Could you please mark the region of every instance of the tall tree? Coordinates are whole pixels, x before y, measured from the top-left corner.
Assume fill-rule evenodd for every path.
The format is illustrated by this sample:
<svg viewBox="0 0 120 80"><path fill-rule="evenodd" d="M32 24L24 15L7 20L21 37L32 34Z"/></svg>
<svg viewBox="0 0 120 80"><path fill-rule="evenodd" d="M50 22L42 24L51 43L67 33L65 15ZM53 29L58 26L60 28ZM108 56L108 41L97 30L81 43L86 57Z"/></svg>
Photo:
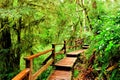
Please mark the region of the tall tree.
<svg viewBox="0 0 120 80"><path fill-rule="evenodd" d="M0 52L0 56L1 54L0 58L0 62L1 64L0 69L0 73L1 73L5 76L0 76L3 78L0 78L5 80L8 79L5 75L7 75L7 73L14 71L13 68L14 70L13 59L13 54L11 52L11 45L12 47L11 39L10 28L8 26L8 18L6 17L5 19L1 19L1 28L5 28L4 27L6 28L0 32L2 33L0 33L1 34L0 43L0 49L1 47Z"/></svg>

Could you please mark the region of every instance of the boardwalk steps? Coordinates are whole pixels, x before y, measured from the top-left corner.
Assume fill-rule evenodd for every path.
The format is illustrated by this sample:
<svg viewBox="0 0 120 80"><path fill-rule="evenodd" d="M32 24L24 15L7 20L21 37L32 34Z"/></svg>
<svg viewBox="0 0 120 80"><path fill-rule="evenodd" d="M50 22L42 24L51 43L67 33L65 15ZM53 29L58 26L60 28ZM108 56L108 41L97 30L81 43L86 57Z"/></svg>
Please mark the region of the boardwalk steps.
<svg viewBox="0 0 120 80"><path fill-rule="evenodd" d="M55 64L56 69L59 70L72 70L72 69L74 66L77 59L77 58L70 57L66 57L62 59Z"/></svg>
<svg viewBox="0 0 120 80"><path fill-rule="evenodd" d="M83 45L82 48L84 49L88 49L89 47L89 45Z"/></svg>
<svg viewBox="0 0 120 80"><path fill-rule="evenodd" d="M64 41L64 43L58 44L52 44L52 48L51 49L40 52L37 53L24 58L25 62L26 62L26 66L25 70L22 70L19 74L15 76L12 80L36 80L40 74L41 75L46 69L47 71L47 69L50 65L55 66L55 68L48 78L47 80L72 80L73 76L72 78L73 75L71 74L73 74L74 66L77 61L80 61L80 54L84 52L85 50L85 49L89 48L89 45L83 45L84 41L83 39L75 39L77 40L68 41ZM33 63L34 59L39 57L40 56L42 55L48 55L50 56L46 57L45 62L44 60L42 64L41 62L42 67L40 68L35 72L33 72ZM55 63L56 61L56 55L61 53L64 54L62 53L66 54L66 55L67 56L62 59L58 61L57 62L58 63ZM67 51L67 49L78 49L78 47L80 47L83 49L74 51L67 53L66 53ZM62 46L61 47L60 51L57 52L56 50L56 46L58 45ZM73 45L71 46L69 46L69 43L73 43ZM36 64L39 65L41 64ZM50 53L52 54L49 54Z"/></svg>
<svg viewBox="0 0 120 80"><path fill-rule="evenodd" d="M49 76L48 80L71 80L72 78L72 71L59 70L54 70L50 76Z"/></svg>
<svg viewBox="0 0 120 80"><path fill-rule="evenodd" d="M84 49L80 49L82 50L77 50L72 52L66 53L66 56L69 57L79 57L81 52L82 53L86 50Z"/></svg>
<svg viewBox="0 0 120 80"><path fill-rule="evenodd" d="M86 50L84 49L80 49L82 50L77 50L66 54L66 57L57 62L55 65L56 68L49 77L48 80L72 80L72 78L73 74L72 76L73 72L72 74L74 66L80 54L84 52Z"/></svg>

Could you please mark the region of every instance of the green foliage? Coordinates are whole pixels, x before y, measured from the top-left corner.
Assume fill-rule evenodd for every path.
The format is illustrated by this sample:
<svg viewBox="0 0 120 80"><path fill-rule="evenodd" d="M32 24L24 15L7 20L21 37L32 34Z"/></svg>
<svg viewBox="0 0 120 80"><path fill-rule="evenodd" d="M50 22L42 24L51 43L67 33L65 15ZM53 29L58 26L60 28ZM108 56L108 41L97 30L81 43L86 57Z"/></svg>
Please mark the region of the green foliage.
<svg viewBox="0 0 120 80"><path fill-rule="evenodd" d="M98 36L97 35L95 39L97 40L94 42L98 43L95 45L96 50L97 48L98 54L96 54L98 58L97 59L97 60L99 64L99 66L102 66L102 71L104 72L106 68L107 68L110 63L110 62L112 59L114 63L114 58L113 60L114 56L117 60L117 57L120 57L119 51L120 51L119 49L120 45L120 41L119 43L120 39L120 38L119 34L120 36L119 29L120 31L120 26L113 26L108 29L107 27L107 29L102 31ZM113 74L112 72L112 77L115 78L115 75L113 75L114 73ZM120 60L118 59L116 62L117 62ZM115 73L117 74L118 74L120 73Z"/></svg>
<svg viewBox="0 0 120 80"><path fill-rule="evenodd" d="M78 70L74 70L73 76L76 78L79 74L79 71Z"/></svg>
<svg viewBox="0 0 120 80"><path fill-rule="evenodd" d="M92 55L92 51L95 49L96 49L96 59L94 63L94 69L96 70L100 68L101 69L99 74L98 75L100 79L105 78L105 77L111 80L119 80L120 78L117 76L120 74L119 71L119 67L120 65L116 66L118 67L109 72L106 71L106 69L116 63L119 64L120 60L119 58L120 56L120 35L119 37L120 33L120 25L119 20L120 18L118 17L120 13L119 8L115 7L117 8L114 7L116 11L114 11L113 7L109 7L113 9L111 10L115 12L110 12L112 11L106 8L102 10L99 10L103 12L104 13L101 13L97 14L100 16L95 19L94 18L93 24L94 22L94 27L93 31L95 35L90 39L92 40L91 43L90 48L88 52L88 56ZM90 51L91 53L89 53Z"/></svg>
<svg viewBox="0 0 120 80"><path fill-rule="evenodd" d="M101 0L96 0L97 2L97 9L92 9L91 3L87 4L90 0L85 0L85 4L84 6L88 12L88 16L89 16L91 20L90 25L91 23L93 28L93 32L89 32L79 31L84 29L82 29L83 17L82 13L83 14L82 10L83 10L82 6L78 6L74 1L70 0L65 0L62 2L59 0L54 1L52 0L3 0L5 1L0 1L0 38L2 38L1 32L9 28L10 30L12 45L10 48L10 52L14 56L10 56L10 59L16 58L17 53L18 54L20 57L22 53L27 53L22 55L26 56L43 50L46 46L52 47L48 44L55 43L62 43L60 42L66 39L71 39L78 38L80 37L85 38L85 42L90 43L92 39L92 44L94 44L95 45L90 48L96 48L98 53L98 58L97 62L101 62L96 67L100 65L102 66L102 70L103 72L109 63L109 59L110 61L114 56L118 56L119 50L119 38L120 32L119 34L120 26L120 16L119 5L104 4L105 2L99 1ZM0 69L3 73L4 69L4 63L7 63L5 59L6 59L5 53L7 53L7 50L3 49L1 49L0 52L2 56L0 58L1 63ZM1 76L8 76L9 80L12 76L12 74L9 74L13 71L9 71L4 74L0 75ZM111 77L111 79L118 75L118 71L114 71L109 74L113 75ZM2 20L6 19L7 17L8 21L2 27L1 24ZM43 75L39 78L41 79L45 78L49 71L48 70L47 74L43 73ZM58 54L57 59L58 60L64 57L64 55L59 55ZM42 61L35 60L34 63L42 63ZM96 36L97 37L91 38L91 35L92 37L94 32ZM41 60L47 56L41 56L43 57L39 58ZM88 27L88 22L86 19L86 24ZM75 71L75 75L77 75L78 71ZM18 38L19 36L20 40L18 42ZM19 54L18 53L18 49L20 49ZM1 45L0 45L0 49L3 46ZM108 5L110 7L105 7ZM34 65L36 66L34 67L40 67L38 66ZM5 74L8 73L8 75ZM19 35L17 34L20 33Z"/></svg>
<svg viewBox="0 0 120 80"><path fill-rule="evenodd" d="M40 75L37 80L47 80L48 76L49 76L53 69L52 65L51 67L50 65L47 70Z"/></svg>

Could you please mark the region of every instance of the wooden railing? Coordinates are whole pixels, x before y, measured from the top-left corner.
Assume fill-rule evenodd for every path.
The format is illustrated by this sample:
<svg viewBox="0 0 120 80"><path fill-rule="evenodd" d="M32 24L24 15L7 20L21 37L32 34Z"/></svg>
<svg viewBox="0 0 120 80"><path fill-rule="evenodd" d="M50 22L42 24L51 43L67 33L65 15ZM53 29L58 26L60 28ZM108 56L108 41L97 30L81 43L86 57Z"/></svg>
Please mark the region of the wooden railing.
<svg viewBox="0 0 120 80"><path fill-rule="evenodd" d="M72 46L67 46L68 42L69 41L64 41L64 43L60 44L52 44L52 49L51 49L41 52L38 53L24 58L24 59L26 63L26 69L22 70L19 74L15 76L12 80L33 80L37 79L38 76L47 69L50 65L55 63L55 55L59 54L60 53L64 53L65 54L67 49L74 48L78 47L79 45L83 44L83 40L82 39L78 39L73 41L74 43L74 45ZM50 51L51 53L45 60L44 62L43 60L43 66L33 74L33 60L38 57L45 54L49 53ZM63 46L59 52L56 52L55 49L57 45L63 45Z"/></svg>

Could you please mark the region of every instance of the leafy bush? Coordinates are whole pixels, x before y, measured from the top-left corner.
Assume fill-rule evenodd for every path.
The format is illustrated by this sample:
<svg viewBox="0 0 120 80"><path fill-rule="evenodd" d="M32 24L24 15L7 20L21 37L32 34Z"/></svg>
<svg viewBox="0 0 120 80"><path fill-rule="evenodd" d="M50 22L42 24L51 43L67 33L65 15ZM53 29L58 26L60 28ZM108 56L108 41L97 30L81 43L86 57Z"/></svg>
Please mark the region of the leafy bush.
<svg viewBox="0 0 120 80"><path fill-rule="evenodd" d="M73 76L76 78L79 74L79 71L78 70L74 70Z"/></svg>
<svg viewBox="0 0 120 80"><path fill-rule="evenodd" d="M92 52L95 48L96 50L96 59L94 64L94 68L97 69L100 67L100 73L98 74L100 78L100 79L105 78L109 78L111 80L118 80L120 79L119 75L120 73L119 69L120 63L120 30L119 32L120 28L120 24L119 23L118 24L119 20L117 15L119 15L119 13L118 11L116 16L115 14L114 16L110 14L108 15L102 15L100 20L100 24L101 24L102 21L102 26L100 25L98 32L99 30L99 34L98 34L94 37L92 39L91 47L88 52ZM106 70L110 67L115 65L113 64L118 64L118 65L115 69L113 68L112 70L108 71ZM92 53L90 54L88 54L88 56L92 55Z"/></svg>

